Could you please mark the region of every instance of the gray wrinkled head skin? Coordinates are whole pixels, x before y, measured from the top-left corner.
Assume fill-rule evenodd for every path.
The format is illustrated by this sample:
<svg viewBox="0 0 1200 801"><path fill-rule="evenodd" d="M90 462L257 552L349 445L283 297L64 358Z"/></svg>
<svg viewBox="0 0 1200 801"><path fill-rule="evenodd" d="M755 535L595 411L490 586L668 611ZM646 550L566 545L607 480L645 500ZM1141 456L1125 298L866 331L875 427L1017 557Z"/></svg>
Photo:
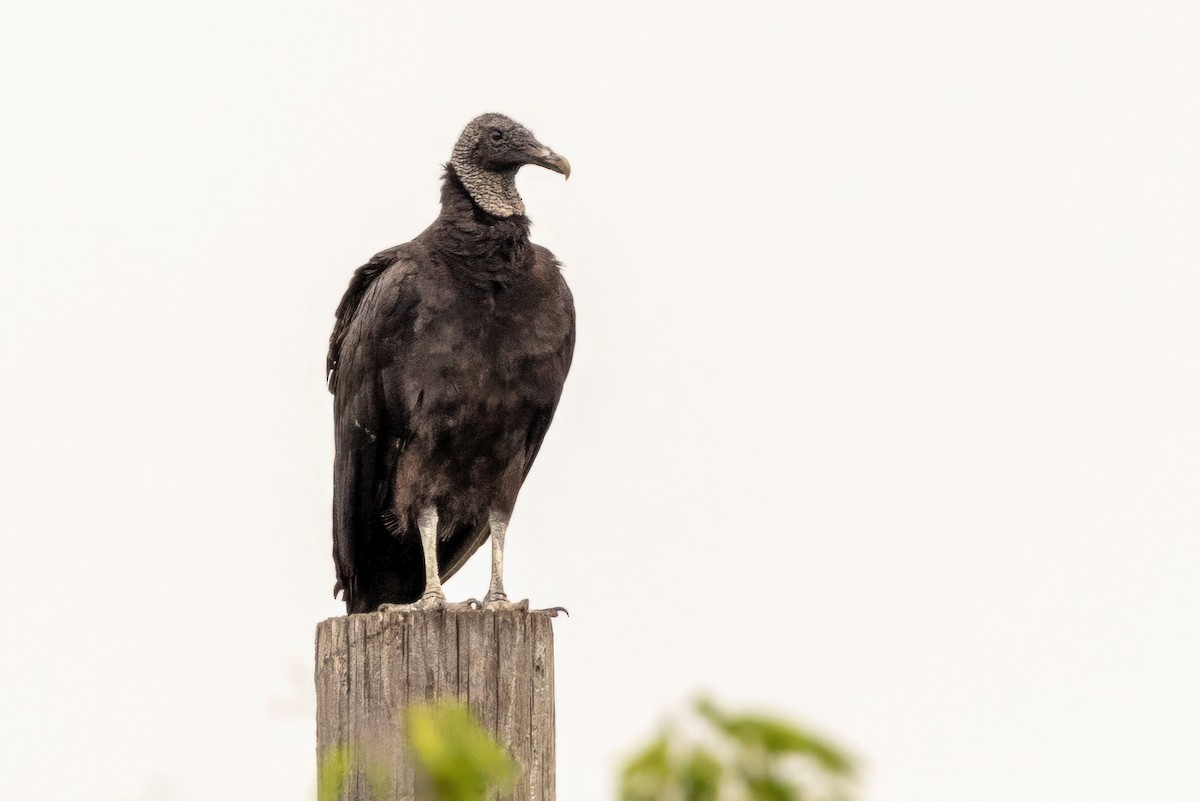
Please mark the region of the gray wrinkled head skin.
<svg viewBox="0 0 1200 801"><path fill-rule="evenodd" d="M528 129L505 115L490 112L473 119L462 132L454 148L450 165L476 203L486 212L501 218L525 214L525 207L516 189L515 178L517 171L526 164L535 164L569 176L570 166L566 160L541 144Z"/></svg>

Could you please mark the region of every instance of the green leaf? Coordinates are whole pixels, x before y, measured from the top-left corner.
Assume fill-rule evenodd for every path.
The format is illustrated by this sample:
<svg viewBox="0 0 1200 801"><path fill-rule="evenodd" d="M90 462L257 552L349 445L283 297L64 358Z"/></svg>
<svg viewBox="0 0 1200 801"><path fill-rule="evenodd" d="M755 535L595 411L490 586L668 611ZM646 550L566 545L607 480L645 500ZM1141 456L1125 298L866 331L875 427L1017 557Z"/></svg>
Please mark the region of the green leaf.
<svg viewBox="0 0 1200 801"><path fill-rule="evenodd" d="M688 737L691 728L671 727L662 732L642 750L628 759L621 772L620 801L775 801L805 801L810 792L826 791L843 786L848 793L853 787L841 780L851 776L855 767L849 757L829 743L783 721L766 716L725 713L708 700L700 700L695 707L701 721L708 724L717 740L710 736ZM803 764L809 771L793 772Z"/></svg>
<svg viewBox="0 0 1200 801"><path fill-rule="evenodd" d="M835 775L849 777L853 776L856 769L853 759L827 741L783 721L769 717L753 715L731 715L723 712L706 699L701 699L696 706L698 712L716 728L745 747L760 748L771 754L797 754L811 757L826 770Z"/></svg>
<svg viewBox="0 0 1200 801"><path fill-rule="evenodd" d="M721 763L712 753L699 746L687 756L681 766L679 780L684 801L718 801L723 771Z"/></svg>
<svg viewBox="0 0 1200 801"><path fill-rule="evenodd" d="M407 712L408 742L439 801L485 801L489 789L509 789L516 775L516 766L506 751L479 725L465 704L455 700L446 699L435 703L414 705Z"/></svg>
<svg viewBox="0 0 1200 801"><path fill-rule="evenodd" d="M317 795L318 801L339 801L352 761L352 754L350 746L338 746L329 750L321 757L318 767L318 790Z"/></svg>
<svg viewBox="0 0 1200 801"><path fill-rule="evenodd" d="M620 797L623 801L653 801L661 796L670 784L673 771L671 762L668 736L664 733L656 738L650 745L627 761L621 772Z"/></svg>
<svg viewBox="0 0 1200 801"><path fill-rule="evenodd" d="M784 782L772 776L748 777L746 783L751 801L801 801L801 796L799 790L789 783Z"/></svg>

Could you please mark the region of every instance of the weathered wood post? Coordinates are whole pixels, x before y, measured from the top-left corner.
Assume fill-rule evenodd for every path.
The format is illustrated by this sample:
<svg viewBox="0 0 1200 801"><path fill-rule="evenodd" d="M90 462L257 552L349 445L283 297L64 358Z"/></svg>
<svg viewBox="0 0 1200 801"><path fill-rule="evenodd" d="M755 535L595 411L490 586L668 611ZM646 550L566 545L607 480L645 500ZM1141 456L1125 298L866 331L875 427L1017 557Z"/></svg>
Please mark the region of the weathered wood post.
<svg viewBox="0 0 1200 801"><path fill-rule="evenodd" d="M430 801L419 784L410 753L404 742L403 711L409 704L450 695L463 699L483 725L513 755L519 769L514 791L502 797L514 801L555 801L555 747L553 635L549 614L519 610L455 610L422 612L357 614L328 619L318 625L316 639L317 759L340 746L350 746L352 763L343 801ZM387 787L380 798L380 781Z"/></svg>

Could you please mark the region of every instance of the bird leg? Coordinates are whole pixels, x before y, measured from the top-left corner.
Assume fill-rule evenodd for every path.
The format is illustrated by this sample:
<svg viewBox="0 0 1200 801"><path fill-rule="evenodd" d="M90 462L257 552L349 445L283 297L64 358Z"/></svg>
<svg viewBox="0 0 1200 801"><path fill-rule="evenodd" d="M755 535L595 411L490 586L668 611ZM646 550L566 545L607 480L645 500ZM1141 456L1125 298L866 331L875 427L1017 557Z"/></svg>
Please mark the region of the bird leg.
<svg viewBox="0 0 1200 801"><path fill-rule="evenodd" d="M436 508L431 505L421 509L417 516L417 524L419 530L424 560L426 579L425 592L419 600L410 604L384 604L379 607L380 612L397 612L453 608L474 608L478 603L470 600L461 604L448 605L441 583L437 561L437 542L438 516Z"/></svg>
<svg viewBox="0 0 1200 801"><path fill-rule="evenodd" d="M492 545L491 553L492 557L490 582L489 589L483 603L483 608L489 610L508 609L521 607L528 608L528 601L523 601L517 604L510 602L503 586L503 568L504 562L503 551L509 516L501 512L493 511L489 513L489 526Z"/></svg>
<svg viewBox="0 0 1200 801"><path fill-rule="evenodd" d="M440 579L436 550L437 540L438 518L436 507L431 505L420 510L417 517L424 560L426 579L426 588L422 597L417 603L424 608L444 606L446 600Z"/></svg>
<svg viewBox="0 0 1200 801"><path fill-rule="evenodd" d="M490 586L481 608L489 611L508 610L530 611L530 603L528 599L515 602L509 601L503 586L503 551L509 515L495 511L489 513L489 526L492 543L492 560ZM556 617L559 612L567 613L564 607L553 607L548 609L531 610L535 614L546 614L551 617Z"/></svg>

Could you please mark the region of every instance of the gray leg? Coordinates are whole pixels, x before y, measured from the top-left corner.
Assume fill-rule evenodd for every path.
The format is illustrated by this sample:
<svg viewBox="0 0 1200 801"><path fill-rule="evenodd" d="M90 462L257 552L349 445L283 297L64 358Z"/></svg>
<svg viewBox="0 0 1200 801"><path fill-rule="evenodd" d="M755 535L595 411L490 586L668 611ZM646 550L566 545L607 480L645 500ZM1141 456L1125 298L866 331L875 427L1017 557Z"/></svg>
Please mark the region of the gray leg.
<svg viewBox="0 0 1200 801"><path fill-rule="evenodd" d="M494 511L489 514L489 528L492 545L492 554L491 575L489 589L482 608L492 610L518 608L528 609L528 600L514 604L509 601L503 586L503 576L504 558L503 553L508 522L508 514Z"/></svg>
<svg viewBox="0 0 1200 801"><path fill-rule="evenodd" d="M499 610L506 609L529 610L529 603L527 599L514 603L509 600L503 586L503 576L504 558L503 553L509 515L494 511L489 514L489 528L492 545L492 557L490 586L481 608L488 610ZM554 617L560 612L567 613L564 607L554 607L549 609L531 610L535 613L542 613Z"/></svg>
<svg viewBox="0 0 1200 801"><path fill-rule="evenodd" d="M425 568L425 592L417 602L409 604L382 604L379 611L406 611L447 608L447 603L440 579L436 550L437 541L438 515L435 507L429 506L420 510L417 516Z"/></svg>
<svg viewBox="0 0 1200 801"><path fill-rule="evenodd" d="M438 515L435 506L424 507L418 514L417 520L421 541L425 567L426 587L424 594L418 603L427 608L445 605L445 595L441 584L436 552L438 521Z"/></svg>
<svg viewBox="0 0 1200 801"><path fill-rule="evenodd" d="M503 550L508 522L507 517L497 512L490 512L489 517L489 524L491 543L491 573L489 589L484 599L485 603L498 602L507 602L507 596L503 587Z"/></svg>

